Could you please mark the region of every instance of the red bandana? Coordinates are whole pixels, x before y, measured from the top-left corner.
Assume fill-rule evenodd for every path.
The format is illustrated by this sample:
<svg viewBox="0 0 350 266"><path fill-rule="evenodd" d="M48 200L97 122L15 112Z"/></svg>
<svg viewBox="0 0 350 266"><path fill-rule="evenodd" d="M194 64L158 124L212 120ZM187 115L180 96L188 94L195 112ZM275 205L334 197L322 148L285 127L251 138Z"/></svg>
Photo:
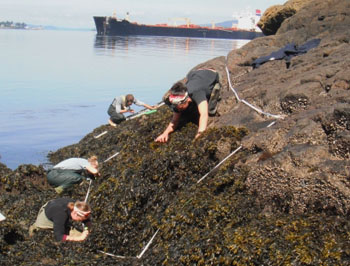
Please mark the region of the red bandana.
<svg viewBox="0 0 350 266"><path fill-rule="evenodd" d="M184 103L185 101L188 97L188 93L187 92L183 95L176 95L170 94L169 99L170 103L174 105L178 105Z"/></svg>

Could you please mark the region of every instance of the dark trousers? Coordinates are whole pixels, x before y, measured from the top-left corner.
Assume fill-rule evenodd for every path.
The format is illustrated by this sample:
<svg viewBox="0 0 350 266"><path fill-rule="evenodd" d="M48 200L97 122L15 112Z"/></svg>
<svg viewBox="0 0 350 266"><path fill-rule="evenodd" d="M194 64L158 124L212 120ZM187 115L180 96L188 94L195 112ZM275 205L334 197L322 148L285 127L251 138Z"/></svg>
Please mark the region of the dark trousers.
<svg viewBox="0 0 350 266"><path fill-rule="evenodd" d="M126 119L124 115L120 113L118 113L115 111L115 107L111 104L109 107L109 108L107 112L110 117L110 118L113 123L118 124L122 122Z"/></svg>
<svg viewBox="0 0 350 266"><path fill-rule="evenodd" d="M221 99L221 94L220 96L221 89L221 85L218 81L213 88L208 104L208 112L210 116L214 116L216 114L218 105L218 101L222 100Z"/></svg>
<svg viewBox="0 0 350 266"><path fill-rule="evenodd" d="M47 175L47 179L49 184L54 187L61 187L64 189L66 189L76 184L78 184L82 182L84 177L78 173L73 170L57 169L51 169Z"/></svg>

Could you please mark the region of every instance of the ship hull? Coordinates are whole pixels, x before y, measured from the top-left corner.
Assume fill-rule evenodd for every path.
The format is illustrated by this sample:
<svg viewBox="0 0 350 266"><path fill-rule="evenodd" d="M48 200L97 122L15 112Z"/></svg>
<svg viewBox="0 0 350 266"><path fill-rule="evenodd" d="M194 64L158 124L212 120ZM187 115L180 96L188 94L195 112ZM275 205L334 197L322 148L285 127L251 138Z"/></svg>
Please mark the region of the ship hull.
<svg viewBox="0 0 350 266"><path fill-rule="evenodd" d="M263 36L263 34L259 32L241 30L223 29L214 29L202 27L179 27L144 25L132 23L126 20L118 20L114 18L104 17L96 17L95 15L94 19L98 36L99 35L118 36L140 35L157 36L186 37L203 38L237 39L246 39L250 40L259 37Z"/></svg>

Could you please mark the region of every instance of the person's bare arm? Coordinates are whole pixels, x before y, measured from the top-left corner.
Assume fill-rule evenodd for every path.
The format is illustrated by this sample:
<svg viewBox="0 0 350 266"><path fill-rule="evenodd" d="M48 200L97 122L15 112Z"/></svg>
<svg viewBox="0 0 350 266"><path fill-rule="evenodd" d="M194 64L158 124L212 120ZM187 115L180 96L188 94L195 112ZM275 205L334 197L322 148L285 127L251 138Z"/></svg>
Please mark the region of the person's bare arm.
<svg viewBox="0 0 350 266"><path fill-rule="evenodd" d="M161 135L157 137L155 141L157 142L161 142L162 143L167 142L169 138L169 134L175 131L179 122L181 115L181 113L174 113L173 116L172 120L169 124L167 128L165 130Z"/></svg>
<svg viewBox="0 0 350 266"><path fill-rule="evenodd" d="M147 104L144 104L144 107L151 110L157 109L157 106L151 106Z"/></svg>
<svg viewBox="0 0 350 266"><path fill-rule="evenodd" d="M84 241L87 237L89 233L89 231L88 230L84 230L80 235L67 235L66 240L67 241L78 241L76 242Z"/></svg>
<svg viewBox="0 0 350 266"><path fill-rule="evenodd" d="M208 102L206 101L202 101L198 106L199 116L200 114L199 121L198 131L195 137L196 138L198 138L202 132L203 133L206 130L208 122Z"/></svg>
<svg viewBox="0 0 350 266"><path fill-rule="evenodd" d="M86 165L86 170L92 174L94 175L98 174L98 169L97 169L90 165L88 165L87 167Z"/></svg>
<svg viewBox="0 0 350 266"><path fill-rule="evenodd" d="M132 113L135 111L133 109L129 109L128 108L120 110L119 114L120 113L127 113L128 112Z"/></svg>

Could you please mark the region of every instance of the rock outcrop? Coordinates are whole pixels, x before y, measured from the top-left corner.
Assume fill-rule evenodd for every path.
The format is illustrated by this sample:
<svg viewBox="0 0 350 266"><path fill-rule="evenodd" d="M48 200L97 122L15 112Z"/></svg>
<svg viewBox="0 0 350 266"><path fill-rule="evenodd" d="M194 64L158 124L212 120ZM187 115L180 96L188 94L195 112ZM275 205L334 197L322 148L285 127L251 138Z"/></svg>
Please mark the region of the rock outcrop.
<svg viewBox="0 0 350 266"><path fill-rule="evenodd" d="M266 36L270 35L274 35L280 27L283 22L287 19L295 14L306 5L311 1L309 0L291 0L282 5L275 5L268 8L264 13L262 18L258 21L258 26Z"/></svg>
<svg viewBox="0 0 350 266"><path fill-rule="evenodd" d="M119 155L101 164L102 176L93 182L89 200L93 210L94 229L85 243L54 243L52 232L38 231L32 239L27 236L28 227L35 219L40 206L57 195L47 184L45 171L42 166L24 165L13 171L0 164L0 207L7 219L0 223L0 264L27 265L350 265L349 237L350 233L350 147L350 2L346 0L309 0L305 1L288 1L282 8L273 7L265 12L262 22L265 34L275 34L253 40L240 49L231 51L226 57L215 58L196 67L216 67L222 78L223 90L217 116L210 118L208 130L197 140L193 141L197 126L190 122L171 135L170 143L160 144L153 141L167 125L171 117L171 111L164 105L156 113L127 121L116 129L105 125L95 129L78 143L49 154L53 163L72 156L85 157L96 153L101 162L119 151ZM251 66L254 60L278 50L291 42L299 46L312 39L321 39L320 45L304 54L293 57L287 69L285 60L269 61L254 70ZM84 199L89 183L84 183L68 195L74 198ZM241 145L241 149L212 172L213 167ZM107 130L109 132L99 138L93 137ZM142 252L157 231L154 241ZM125 257L107 256L104 252ZM202 182L196 182L210 172Z"/></svg>

